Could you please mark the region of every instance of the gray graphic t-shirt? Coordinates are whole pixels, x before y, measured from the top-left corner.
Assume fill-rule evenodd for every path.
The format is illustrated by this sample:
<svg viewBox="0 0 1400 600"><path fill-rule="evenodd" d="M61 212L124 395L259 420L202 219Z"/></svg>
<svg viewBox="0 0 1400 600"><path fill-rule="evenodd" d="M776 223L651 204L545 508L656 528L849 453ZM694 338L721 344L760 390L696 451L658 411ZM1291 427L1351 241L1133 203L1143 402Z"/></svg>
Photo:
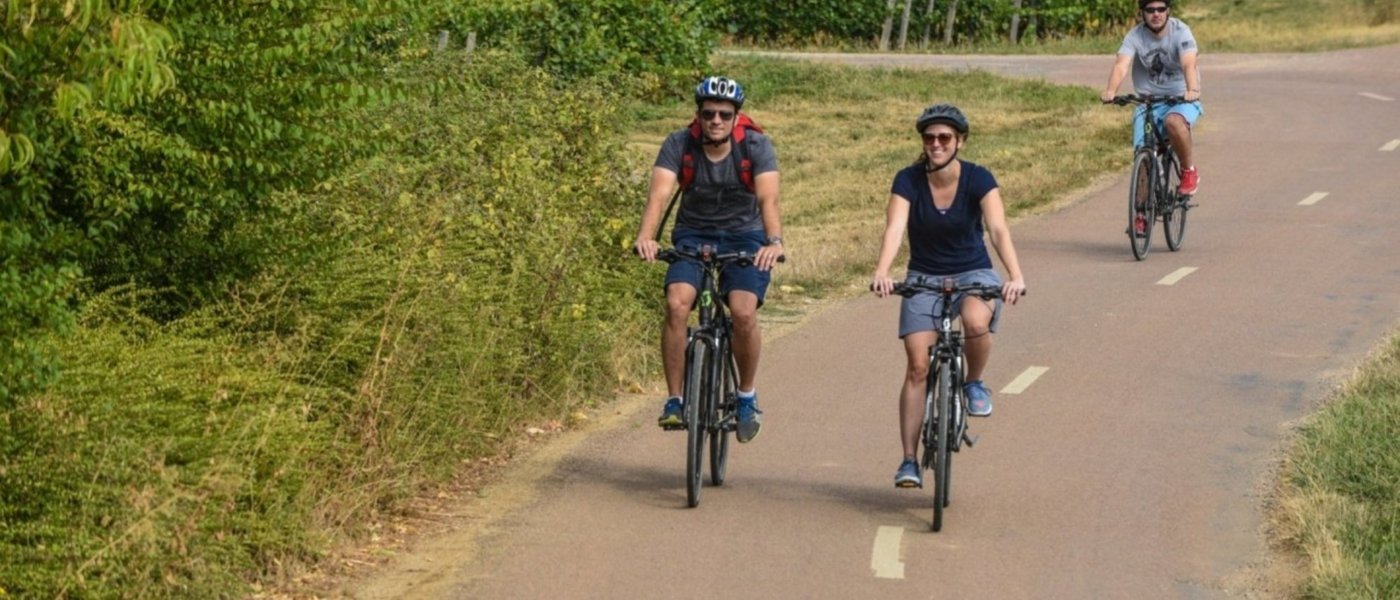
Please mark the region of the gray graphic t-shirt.
<svg viewBox="0 0 1400 600"><path fill-rule="evenodd" d="M1142 23L1135 27L1126 35L1117 55L1134 56L1132 71L1134 88L1140 94L1163 95L1183 95L1187 89L1182 67L1181 56L1198 52L1197 43L1189 27L1176 18L1169 18L1165 27L1166 35L1159 38Z"/></svg>
<svg viewBox="0 0 1400 600"><path fill-rule="evenodd" d="M718 161L710 161L697 146L694 157L695 177L691 188L684 194L676 220L676 228L710 231L742 232L762 230L763 226L756 196L744 186L736 169L736 160L731 156ZM778 161L771 141L766 135L748 130L745 142L748 146L752 174L756 177L763 173L778 170ZM671 133L663 143L654 165L680 174L682 167L682 156L690 141L688 128Z"/></svg>

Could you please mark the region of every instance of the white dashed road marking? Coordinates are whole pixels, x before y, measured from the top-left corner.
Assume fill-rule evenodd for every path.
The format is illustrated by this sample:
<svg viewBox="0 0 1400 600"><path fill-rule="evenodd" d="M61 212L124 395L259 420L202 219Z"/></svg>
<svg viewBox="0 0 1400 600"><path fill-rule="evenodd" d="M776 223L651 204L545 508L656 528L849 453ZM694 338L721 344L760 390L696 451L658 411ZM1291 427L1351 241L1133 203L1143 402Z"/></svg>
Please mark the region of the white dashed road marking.
<svg viewBox="0 0 1400 600"><path fill-rule="evenodd" d="M1309 196L1300 202L1299 203L1300 206L1310 206L1316 204L1330 194L1327 192L1317 192Z"/></svg>
<svg viewBox="0 0 1400 600"><path fill-rule="evenodd" d="M1368 92L1358 92L1361 96L1381 101L1393 101L1394 98Z"/></svg>
<svg viewBox="0 0 1400 600"><path fill-rule="evenodd" d="M1019 394L1023 392L1028 388L1041 376L1049 370L1049 367L1032 366L1027 369L1001 390L1002 394Z"/></svg>
<svg viewBox="0 0 1400 600"><path fill-rule="evenodd" d="M1389 142L1384 145L1380 148L1380 151L1390 152L1395 150L1400 147L1400 139L1396 139Z"/></svg>
<svg viewBox="0 0 1400 600"><path fill-rule="evenodd" d="M1182 267L1158 281L1156 285L1164 285L1168 286L1173 285L1192 273L1199 269L1196 267Z"/></svg>
<svg viewBox="0 0 1400 600"><path fill-rule="evenodd" d="M902 527L882 526L878 528L873 547L870 565L875 577L889 579L904 579L904 565L900 558L901 541L904 531Z"/></svg>

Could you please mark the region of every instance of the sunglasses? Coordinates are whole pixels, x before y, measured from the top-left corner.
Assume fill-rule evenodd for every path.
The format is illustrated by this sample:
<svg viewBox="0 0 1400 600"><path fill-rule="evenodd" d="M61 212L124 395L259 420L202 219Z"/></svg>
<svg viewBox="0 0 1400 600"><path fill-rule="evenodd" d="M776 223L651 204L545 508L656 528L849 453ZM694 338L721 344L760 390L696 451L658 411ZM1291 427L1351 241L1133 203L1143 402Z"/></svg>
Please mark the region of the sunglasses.
<svg viewBox="0 0 1400 600"><path fill-rule="evenodd" d="M955 138L954 134L946 132L939 133L925 133L921 134L924 145L929 145L937 142L938 144L946 147L951 145Z"/></svg>
<svg viewBox="0 0 1400 600"><path fill-rule="evenodd" d="M735 111L719 111L706 109L700 110L700 115L704 121L709 121L718 116L724 121L729 121L733 119L735 115Z"/></svg>
<svg viewBox="0 0 1400 600"><path fill-rule="evenodd" d="M1147 14L1159 14L1168 12L1170 9L1166 6L1160 6L1158 7L1147 7L1142 9L1143 12Z"/></svg>

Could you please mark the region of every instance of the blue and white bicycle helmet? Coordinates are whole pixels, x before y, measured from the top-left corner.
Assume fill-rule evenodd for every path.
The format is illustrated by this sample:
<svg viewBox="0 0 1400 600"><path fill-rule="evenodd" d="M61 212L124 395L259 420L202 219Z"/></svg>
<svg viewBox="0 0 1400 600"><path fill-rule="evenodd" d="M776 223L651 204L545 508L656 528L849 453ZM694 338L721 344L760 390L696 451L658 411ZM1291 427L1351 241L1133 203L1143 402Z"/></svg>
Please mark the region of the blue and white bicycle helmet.
<svg viewBox="0 0 1400 600"><path fill-rule="evenodd" d="M703 79L697 86L695 92L695 101L698 108L706 100L719 100L733 102L737 109L741 109L745 100L745 94L741 85L735 80L725 77L711 76Z"/></svg>

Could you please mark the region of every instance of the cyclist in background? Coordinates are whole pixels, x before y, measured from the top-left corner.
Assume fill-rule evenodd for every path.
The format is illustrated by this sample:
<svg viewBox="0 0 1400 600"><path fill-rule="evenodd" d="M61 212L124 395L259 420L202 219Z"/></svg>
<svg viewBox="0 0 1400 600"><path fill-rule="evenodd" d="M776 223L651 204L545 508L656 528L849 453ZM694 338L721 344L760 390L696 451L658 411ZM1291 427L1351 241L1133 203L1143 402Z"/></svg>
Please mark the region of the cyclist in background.
<svg viewBox="0 0 1400 600"><path fill-rule="evenodd" d="M746 251L757 255L750 267L727 266L721 275L720 290L729 308L733 327L733 350L739 374L737 441L750 442L761 429L755 381L762 341L757 316L771 278L770 270L783 253L778 162L770 140L759 129L747 127L736 136L736 124L750 121L739 113L745 103L745 91L737 81L724 77L706 77L695 87L696 122L669 135L662 145L652 171L648 195L634 249L647 262L655 261L659 247L655 239L667 200L679 182L682 187L681 204L672 233L672 246L694 250L709 244L718 252ZM687 323L703 277L700 263L684 259L671 264L665 277L666 315L662 337L662 355L669 396L658 421L662 427L682 425L682 400Z"/></svg>
<svg viewBox="0 0 1400 600"><path fill-rule="evenodd" d="M959 285L982 283L1001 287L1004 299L1014 304L1026 288L1005 216L1004 206L995 177L988 169L956 157L968 138L969 124L964 114L952 104L936 104L925 109L915 123L924 145L916 163L896 173L888 203L886 226L871 286L878 297L890 294L894 284L888 273L907 230L909 239L908 280L922 276L935 281L952 276ZM907 368L900 396L900 435L904 456L895 476L896 487L921 487L922 475L915 458L923 412L923 397L929 369L929 348L936 342L935 317L940 314L942 298L935 294L922 294L902 300L899 331L906 351ZM971 416L989 416L992 411L991 395L981 378L992 348L990 333L995 331L1002 303L957 296L954 311L961 316L967 359L967 378L964 388ZM983 239L984 228L1010 279L1004 283L993 267Z"/></svg>
<svg viewBox="0 0 1400 600"><path fill-rule="evenodd" d="M1141 22L1127 33L1119 49L1106 86L1101 93L1101 101L1112 102L1131 65L1135 93L1156 96L1181 96L1188 102L1173 105L1163 104L1156 105L1152 116L1160 131L1166 131L1183 168L1179 191L1183 195L1194 195L1198 189L1199 176L1193 157L1191 129L1203 112L1200 102L1201 84L1197 66L1198 46L1190 28L1177 18L1170 16L1172 0L1138 0ZM1134 115L1134 149L1144 144L1144 107L1140 105Z"/></svg>

